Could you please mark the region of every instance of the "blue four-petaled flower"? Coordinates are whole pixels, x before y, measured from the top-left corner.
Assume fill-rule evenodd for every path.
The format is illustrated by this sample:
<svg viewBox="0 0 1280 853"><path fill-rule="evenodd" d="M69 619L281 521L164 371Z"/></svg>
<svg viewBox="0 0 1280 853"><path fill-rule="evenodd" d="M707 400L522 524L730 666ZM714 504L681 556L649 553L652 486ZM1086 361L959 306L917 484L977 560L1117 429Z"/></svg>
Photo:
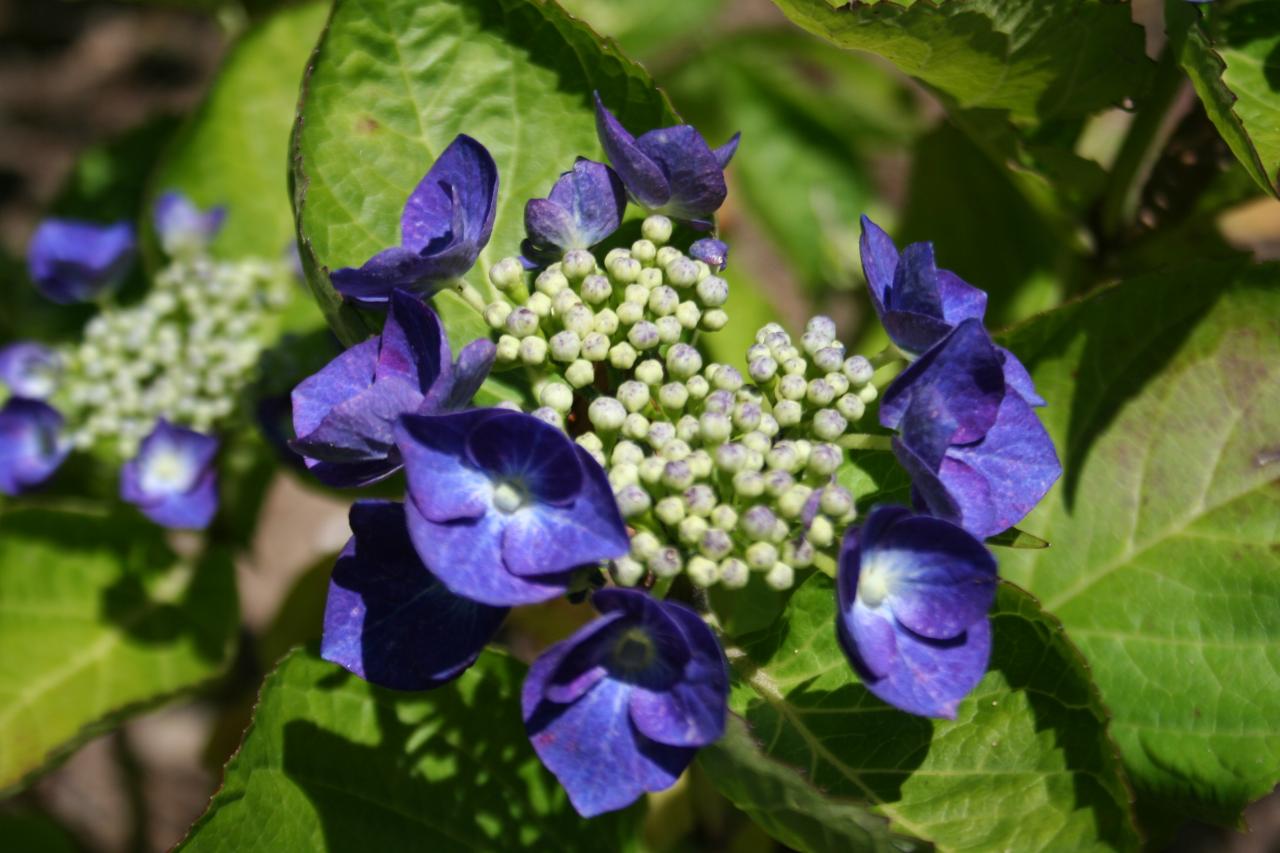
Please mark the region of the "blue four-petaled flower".
<svg viewBox="0 0 1280 853"><path fill-rule="evenodd" d="M41 400L49 398L57 388L62 362L54 351L34 341L18 341L0 349L0 385L4 385L13 396Z"/></svg>
<svg viewBox="0 0 1280 853"><path fill-rule="evenodd" d="M861 527L848 530L842 544L837 577L837 635L842 648L869 690L884 701L911 714L954 719L959 701L982 679L990 654L991 636L988 612L993 602L997 580L995 560L981 542L960 527L940 519L914 514L901 507L876 507Z"/></svg>
<svg viewBox="0 0 1280 853"><path fill-rule="evenodd" d="M121 468L120 498L136 505L149 519L162 526L178 529L205 529L212 520L218 508L217 474L214 462L219 444L215 437L172 424L161 418L141 444L138 453Z"/></svg>
<svg viewBox="0 0 1280 853"><path fill-rule="evenodd" d="M523 250L524 256L532 261L549 262L557 260L568 250L588 249L609 237L620 225L627 201L626 191L617 173L607 165L579 157L572 170L561 174L546 198L533 198L526 203L524 218L527 237Z"/></svg>
<svg viewBox="0 0 1280 853"><path fill-rule="evenodd" d="M46 219L38 227L29 244L27 256L29 273L38 290L51 301L62 304L90 301L117 285L128 272L135 255L136 241L133 227L127 222L104 225L65 219Z"/></svg>
<svg viewBox="0 0 1280 853"><path fill-rule="evenodd" d="M678 603L657 600L640 591L616 588L597 591L592 600L602 616L546 651L529 669L521 695L526 730L541 760L561 782L578 812L587 817L622 808L646 793L669 788L694 758L697 749L715 742L723 734L727 710L728 672L724 656L713 632L694 611Z"/></svg>
<svg viewBox="0 0 1280 853"><path fill-rule="evenodd" d="M63 434L64 419L58 411L42 401L13 396L0 410L0 493L13 496L22 493L47 481L63 462L70 450L70 445Z"/></svg>

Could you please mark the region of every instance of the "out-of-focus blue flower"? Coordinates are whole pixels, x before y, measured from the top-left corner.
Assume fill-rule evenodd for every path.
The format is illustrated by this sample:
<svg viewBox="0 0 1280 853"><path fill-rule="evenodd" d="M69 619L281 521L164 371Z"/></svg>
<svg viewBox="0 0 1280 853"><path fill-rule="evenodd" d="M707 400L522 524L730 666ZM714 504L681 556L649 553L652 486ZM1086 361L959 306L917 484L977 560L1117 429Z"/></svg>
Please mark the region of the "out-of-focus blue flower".
<svg viewBox="0 0 1280 853"><path fill-rule="evenodd" d="M454 679L474 663L482 648L495 634L508 610L479 604L455 595L442 585L421 562L409 538L403 505L395 501L357 501L350 510L350 523L353 534L340 555L331 578L324 618L321 655L377 685L400 690L425 690Z"/></svg>
<svg viewBox="0 0 1280 853"><path fill-rule="evenodd" d="M149 519L165 527L179 529L204 529L212 520L218 506L217 477L214 461L218 448L218 440L212 436L174 425L161 419L142 443L136 456L122 467L120 489L122 499L136 505Z"/></svg>
<svg viewBox="0 0 1280 853"><path fill-rule="evenodd" d="M442 153L406 201L401 220L401 244L381 251L359 268L342 268L330 274L335 289L356 302L372 306L385 304L395 288L429 296L469 270L491 237L497 206L498 174L496 165L486 148L470 136L458 135Z"/></svg>
<svg viewBox="0 0 1280 853"><path fill-rule="evenodd" d="M39 225L28 247L28 267L31 278L42 294L52 301L62 304L90 301L119 283L127 273L135 255L136 241L133 227L127 222L105 225L62 219L47 219Z"/></svg>
<svg viewBox="0 0 1280 853"><path fill-rule="evenodd" d="M10 496L20 494L45 482L60 466L70 450L70 445L62 434L64 419L54 408L38 400L13 397L0 410L0 492Z"/></svg>
<svg viewBox="0 0 1280 853"><path fill-rule="evenodd" d="M227 211L225 206L217 205L205 211L201 210L180 192L170 190L162 194L155 203L153 213L154 226L163 251L172 257L184 256L203 251L212 241L224 223Z"/></svg>
<svg viewBox="0 0 1280 853"><path fill-rule="evenodd" d="M592 600L602 616L546 651L530 668L521 695L526 729L541 760L561 782L578 812L586 818L624 807L645 793L669 788L695 756L697 749L719 740L725 727L728 684L727 666L715 636L697 614L681 604L657 600L640 591L616 588L597 591Z"/></svg>
<svg viewBox="0 0 1280 853"><path fill-rule="evenodd" d="M42 345L31 341L19 341L0 349L0 384L6 385L13 396L39 400L47 399L56 390L61 369L61 363L57 353Z"/></svg>
<svg viewBox="0 0 1280 853"><path fill-rule="evenodd" d="M724 242L714 238L703 238L692 243L689 250L690 257L705 262L714 271L723 270L727 265L729 250L729 246Z"/></svg>
<svg viewBox="0 0 1280 853"><path fill-rule="evenodd" d="M447 415L402 417L395 429L408 480L407 520L413 543L428 568L457 595L495 606L511 606L548 600L566 592L576 568L625 555L629 549L628 536L605 473L589 453L556 428L531 415L499 409L483 409Z"/></svg>
<svg viewBox="0 0 1280 853"><path fill-rule="evenodd" d="M579 157L571 171L562 173L546 199L536 198L528 201L525 208L525 227L528 238L523 249L526 257L538 261L557 261L565 252L574 249L588 249L606 239L619 227L627 202L625 189L620 178L609 166Z"/></svg>
<svg viewBox="0 0 1280 853"><path fill-rule="evenodd" d="M916 515L901 507L876 507L860 528L851 528L845 535L839 561L837 584L837 634L843 650L870 691L889 704L915 715L954 718L958 703L980 681L986 669L990 650L990 628L987 614L994 597L997 580L995 560L981 542L961 528L941 519Z"/></svg>
<svg viewBox="0 0 1280 853"><path fill-rule="evenodd" d="M1052 441L1025 397L1007 378L1009 356L993 343L978 319L964 320L944 339L905 369L888 388L880 406L880 423L901 433L894 441L894 453L911 476L917 504L985 539L1018 523L1035 506L1062 472Z"/></svg>
<svg viewBox="0 0 1280 853"><path fill-rule="evenodd" d="M696 227L710 227L709 217L724 203L727 192L723 171L736 151L740 137L737 133L725 145L713 150L694 127L683 125L649 131L637 138L632 136L606 107L596 92L595 98L597 131L602 147L634 200L649 211L666 214L691 223Z"/></svg>
<svg viewBox="0 0 1280 853"><path fill-rule="evenodd" d="M301 382L292 393L294 427L297 438L292 445L315 475L326 484L339 487L361 486L387 477L402 465L393 430L396 419L403 414L447 412L466 407L487 375L495 357L495 346L487 339L476 340L464 347L454 365L447 335L437 315L415 295L395 290L382 334L348 349L316 374Z"/></svg>

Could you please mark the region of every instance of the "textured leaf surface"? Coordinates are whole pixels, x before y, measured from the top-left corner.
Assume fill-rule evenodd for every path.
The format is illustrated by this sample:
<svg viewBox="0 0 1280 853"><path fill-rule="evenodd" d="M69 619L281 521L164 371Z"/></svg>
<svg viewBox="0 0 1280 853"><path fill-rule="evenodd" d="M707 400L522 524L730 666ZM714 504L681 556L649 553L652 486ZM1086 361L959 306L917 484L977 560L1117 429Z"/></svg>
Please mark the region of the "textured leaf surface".
<svg viewBox="0 0 1280 853"><path fill-rule="evenodd" d="M661 54L664 49L670 49L683 38L699 38L705 31L701 27L725 5L725 0L648 0L642 4L631 0L565 0L561 5L572 14L582 19L601 34L618 40L622 47L634 56L642 58L647 53Z"/></svg>
<svg viewBox="0 0 1280 853"><path fill-rule="evenodd" d="M837 7L826 0L774 0L796 24L845 48L877 53L951 98L959 107L1004 110L1015 123L1026 124L1079 115L1118 103L1124 96L1140 93L1149 73L1141 29L1131 22L1128 6L1096 0L979 0L935 3L931 0L855 2Z"/></svg>
<svg viewBox="0 0 1280 853"><path fill-rule="evenodd" d="M297 850L412 850L619 849L632 834L634 809L587 822L577 816L555 779L541 766L527 740L520 715L519 692L525 667L504 656L489 652L458 681L433 691L409 693L378 689L306 651L295 651L266 681L252 725L239 752L227 766L222 787L181 848L198 851Z"/></svg>
<svg viewBox="0 0 1280 853"><path fill-rule="evenodd" d="M1021 525L1054 543L1050 549L1000 552L1002 574L1034 592L1062 621L1089 661L1113 720L1112 728L1143 807L1170 813L1151 822L1152 829L1193 816L1234 823L1243 804L1270 791L1280 775L1280 384L1280 268L1206 265L1130 281L1026 324L1007 338L1006 344L1030 365L1038 389L1051 404L1041 414L1063 458L1066 478Z"/></svg>
<svg viewBox="0 0 1280 853"><path fill-rule="evenodd" d="M932 842L944 850L1136 849L1139 841L1128 810L1129 795L1112 744L1105 735L1105 714L1082 659L1066 639L1060 625L1042 612L1032 597L1009 585L1002 585L993 617L994 635L991 667L981 683L959 706L957 721L933 721L908 715L887 706L862 687L836 644L834 590L830 579L816 574L795 592L784 618L730 653L735 675L730 707L746 719L763 755L743 754L741 743L730 743L703 764L726 795L772 830L778 822L787 833L778 837L811 850L825 849L805 814L776 807L785 802L809 803L818 791L830 808L861 808L888 819L891 830ZM843 827L851 849L877 849L888 835L885 827L862 821ZM762 802L759 793L781 788Z"/></svg>
<svg viewBox="0 0 1280 853"><path fill-rule="evenodd" d="M1280 195L1280 6L1270 0L1257 0L1203 10L1208 19L1200 21L1201 9L1169 1L1167 11L1179 61L1188 73L1210 117L1229 146L1256 181L1273 195Z"/></svg>
<svg viewBox="0 0 1280 853"><path fill-rule="evenodd" d="M578 155L601 159L590 98L595 89L633 133L673 123L675 117L645 72L553 3L515 0L337 0L330 24L316 52L295 137L294 171L295 205L309 281L332 326L348 344L368 333L365 321L341 303L329 282L326 270L361 264L379 250L399 243L399 221L405 199L448 143L459 133L471 134L492 152L500 173L499 205L493 237L468 278L481 292L488 293L487 270L498 259L519 253L525 201L544 194ZM458 331L459 314L473 313L459 299L436 300L458 346L467 341Z"/></svg>
<svg viewBox="0 0 1280 853"><path fill-rule="evenodd" d="M126 715L137 712L219 674L230 658L238 617L231 560L217 557L196 565L181 561L165 546L162 531L139 519L24 508L0 514L0 674L0 791L22 783L46 763Z"/></svg>

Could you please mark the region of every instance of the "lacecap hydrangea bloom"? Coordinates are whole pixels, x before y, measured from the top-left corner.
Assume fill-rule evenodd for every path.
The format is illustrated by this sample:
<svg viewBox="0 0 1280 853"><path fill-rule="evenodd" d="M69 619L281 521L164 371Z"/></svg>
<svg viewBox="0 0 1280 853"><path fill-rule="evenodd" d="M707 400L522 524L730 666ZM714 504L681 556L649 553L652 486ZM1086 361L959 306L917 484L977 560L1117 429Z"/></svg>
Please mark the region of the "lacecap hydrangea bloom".
<svg viewBox="0 0 1280 853"><path fill-rule="evenodd" d="M216 438L160 420L141 444L138 454L124 465L121 471L120 494L123 499L137 506L150 520L165 527L183 529L203 529L211 522L218 505L216 472L214 461L219 444Z"/></svg>

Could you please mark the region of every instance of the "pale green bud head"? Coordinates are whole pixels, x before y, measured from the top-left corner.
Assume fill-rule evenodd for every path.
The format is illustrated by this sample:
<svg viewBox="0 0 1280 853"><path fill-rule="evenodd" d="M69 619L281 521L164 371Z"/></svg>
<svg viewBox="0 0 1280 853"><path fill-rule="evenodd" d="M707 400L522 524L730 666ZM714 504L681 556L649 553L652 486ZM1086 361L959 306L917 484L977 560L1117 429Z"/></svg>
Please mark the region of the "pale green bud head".
<svg viewBox="0 0 1280 853"><path fill-rule="evenodd" d="M595 379L595 370L591 362L584 359L579 359L572 362L565 370L565 379L575 388L582 388L592 384Z"/></svg>
<svg viewBox="0 0 1280 853"><path fill-rule="evenodd" d="M657 246L661 246L670 240L673 229L673 225L670 219L661 215L655 214L647 217L642 223L641 230L644 239Z"/></svg>
<svg viewBox="0 0 1280 853"><path fill-rule="evenodd" d="M664 377L664 373L662 365L660 361L651 358L643 361L636 366L635 371L635 376L637 380L644 383L649 386L656 386L661 384Z"/></svg>
<svg viewBox="0 0 1280 853"><path fill-rule="evenodd" d="M580 355L589 361L600 362L609 357L611 349L611 343L609 337L599 332L592 332L583 336Z"/></svg>
<svg viewBox="0 0 1280 853"><path fill-rule="evenodd" d="M615 368L621 370L629 370L635 364L637 357L637 353L634 347L630 344L624 341L617 344L610 348L608 355L610 364Z"/></svg>

